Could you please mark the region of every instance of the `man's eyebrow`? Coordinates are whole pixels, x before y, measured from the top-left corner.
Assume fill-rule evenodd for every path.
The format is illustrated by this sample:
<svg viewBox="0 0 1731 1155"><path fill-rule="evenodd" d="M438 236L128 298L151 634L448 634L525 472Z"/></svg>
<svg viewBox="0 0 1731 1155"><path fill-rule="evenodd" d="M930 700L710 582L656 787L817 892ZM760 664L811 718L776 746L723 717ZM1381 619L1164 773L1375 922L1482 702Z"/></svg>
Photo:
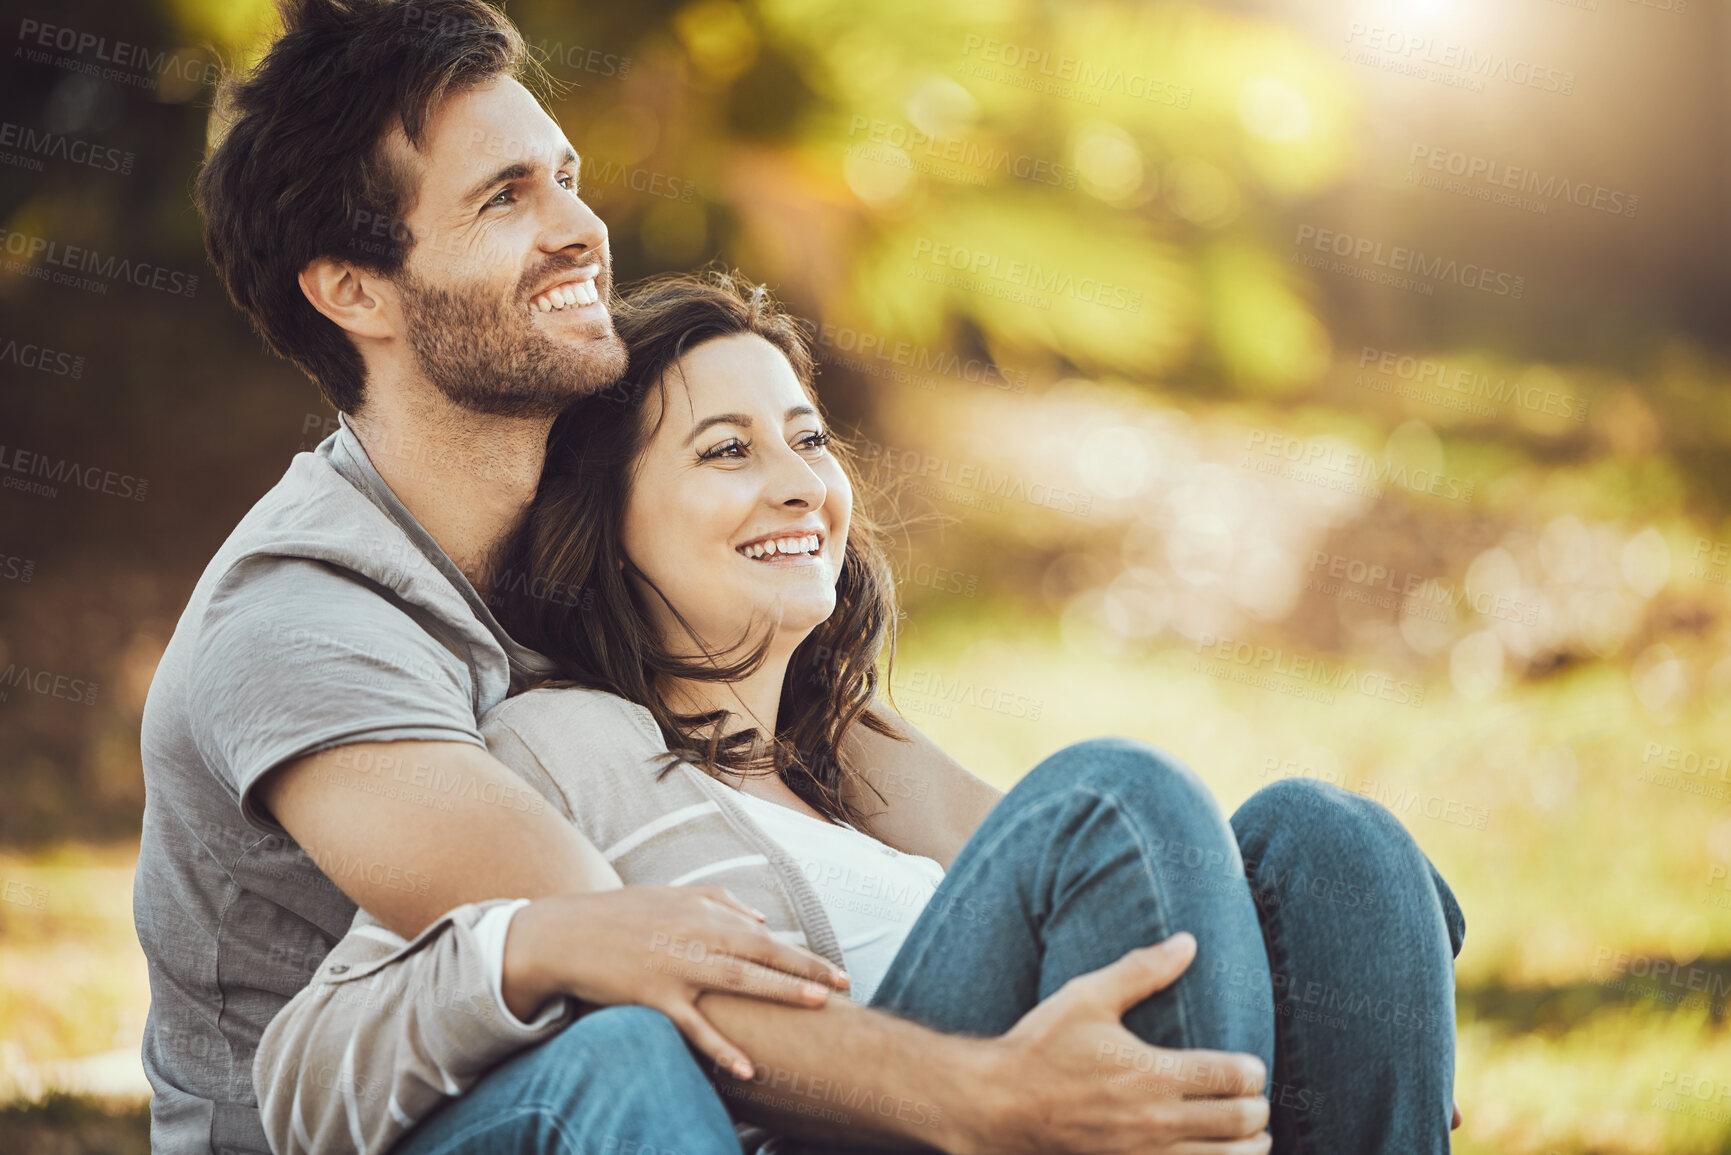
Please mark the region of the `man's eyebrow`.
<svg viewBox="0 0 1731 1155"><path fill-rule="evenodd" d="M536 168L534 164L524 161L519 161L508 165L473 185L463 198L463 204L478 199L497 185L505 182L524 179L534 174ZM573 148L567 143L557 161L558 166L567 166L578 164L579 159Z"/></svg>

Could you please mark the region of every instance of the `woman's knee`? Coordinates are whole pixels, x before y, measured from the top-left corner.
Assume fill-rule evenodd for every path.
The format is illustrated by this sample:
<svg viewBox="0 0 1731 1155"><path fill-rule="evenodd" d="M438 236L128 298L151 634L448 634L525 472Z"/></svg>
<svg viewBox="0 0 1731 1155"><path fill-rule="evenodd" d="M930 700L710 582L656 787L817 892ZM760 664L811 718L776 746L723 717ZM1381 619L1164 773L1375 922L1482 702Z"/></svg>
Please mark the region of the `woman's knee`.
<svg viewBox="0 0 1731 1155"><path fill-rule="evenodd" d="M1456 955L1464 937L1464 918L1451 891L1403 824L1382 805L1330 783L1304 778L1287 778L1258 790L1230 819L1254 890L1273 897L1301 886L1309 897L1325 897L1330 901L1370 907L1392 903L1396 908L1414 909L1413 900L1434 891Z"/></svg>
<svg viewBox="0 0 1731 1155"><path fill-rule="evenodd" d="M1120 798L1151 798L1171 807L1193 806L1217 815L1220 809L1207 785L1188 767L1174 757L1146 743L1122 737L1104 737L1079 742L1061 750L1044 760L1027 776L1032 785L1042 790L1081 788L1110 793Z"/></svg>
<svg viewBox="0 0 1731 1155"><path fill-rule="evenodd" d="M672 1021L663 1012L643 1006L619 1005L593 1010L539 1047L544 1068L569 1076L574 1083L593 1088L600 1081L617 1080L620 1093L630 1093L632 1088L688 1076L705 1080L697 1059ZM647 1081L627 1073L655 1074Z"/></svg>

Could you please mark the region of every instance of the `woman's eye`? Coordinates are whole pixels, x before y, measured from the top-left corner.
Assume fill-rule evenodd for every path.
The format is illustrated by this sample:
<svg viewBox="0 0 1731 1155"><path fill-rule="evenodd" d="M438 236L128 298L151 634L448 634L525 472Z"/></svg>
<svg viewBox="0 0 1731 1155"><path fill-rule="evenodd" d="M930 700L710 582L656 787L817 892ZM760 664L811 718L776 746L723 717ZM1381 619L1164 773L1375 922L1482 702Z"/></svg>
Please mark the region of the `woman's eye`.
<svg viewBox="0 0 1731 1155"><path fill-rule="evenodd" d="M816 452L821 452L830 442L830 435L824 431L818 431L803 435L796 443L799 449Z"/></svg>
<svg viewBox="0 0 1731 1155"><path fill-rule="evenodd" d="M723 443L703 452L700 456L700 460L707 460L743 457L746 447L744 443L735 439Z"/></svg>

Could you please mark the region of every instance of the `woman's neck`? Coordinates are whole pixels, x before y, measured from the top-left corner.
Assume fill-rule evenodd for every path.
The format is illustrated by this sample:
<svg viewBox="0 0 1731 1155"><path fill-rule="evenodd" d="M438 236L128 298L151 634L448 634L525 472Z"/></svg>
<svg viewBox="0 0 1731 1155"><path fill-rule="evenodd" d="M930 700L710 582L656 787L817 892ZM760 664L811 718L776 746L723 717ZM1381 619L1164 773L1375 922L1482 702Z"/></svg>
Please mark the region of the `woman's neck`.
<svg viewBox="0 0 1731 1155"><path fill-rule="evenodd" d="M681 679L671 681L666 690L666 701L671 708L680 714L697 715L726 711L729 716L724 722L724 734L747 728L755 729L762 740L773 738L776 732L779 704L791 656L790 650L775 645L756 671L734 682L697 681Z"/></svg>

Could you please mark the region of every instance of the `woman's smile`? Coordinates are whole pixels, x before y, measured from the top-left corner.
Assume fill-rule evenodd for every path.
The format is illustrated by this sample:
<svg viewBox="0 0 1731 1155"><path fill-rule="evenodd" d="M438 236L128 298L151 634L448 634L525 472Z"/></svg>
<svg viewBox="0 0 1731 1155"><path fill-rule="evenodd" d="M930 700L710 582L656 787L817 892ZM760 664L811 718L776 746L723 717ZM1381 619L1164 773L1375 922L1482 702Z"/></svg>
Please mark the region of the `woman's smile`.
<svg viewBox="0 0 1731 1155"><path fill-rule="evenodd" d="M825 535L821 528L794 527L761 535L735 547L735 552L745 559L758 565L777 568L804 567L827 564L828 559L824 551Z"/></svg>

